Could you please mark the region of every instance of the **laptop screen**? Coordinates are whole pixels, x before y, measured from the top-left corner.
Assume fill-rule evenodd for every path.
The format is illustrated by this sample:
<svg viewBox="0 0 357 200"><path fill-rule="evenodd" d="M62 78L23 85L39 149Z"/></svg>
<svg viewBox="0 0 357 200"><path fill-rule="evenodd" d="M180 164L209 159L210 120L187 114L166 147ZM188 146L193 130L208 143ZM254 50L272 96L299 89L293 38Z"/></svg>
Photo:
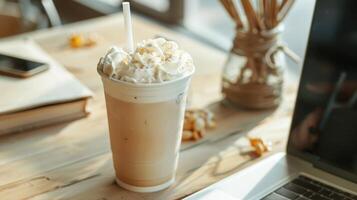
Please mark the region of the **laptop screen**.
<svg viewBox="0 0 357 200"><path fill-rule="evenodd" d="M337 175L348 179L357 182L357 0L317 0L310 33L294 114L291 127L288 148L289 153L294 154L312 162L315 165Z"/></svg>

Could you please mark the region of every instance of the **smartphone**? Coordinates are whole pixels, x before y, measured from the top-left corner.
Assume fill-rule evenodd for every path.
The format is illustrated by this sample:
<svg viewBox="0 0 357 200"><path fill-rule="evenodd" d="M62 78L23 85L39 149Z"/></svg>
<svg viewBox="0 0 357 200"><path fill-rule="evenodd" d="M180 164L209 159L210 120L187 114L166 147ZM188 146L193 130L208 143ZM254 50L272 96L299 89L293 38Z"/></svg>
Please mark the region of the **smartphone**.
<svg viewBox="0 0 357 200"><path fill-rule="evenodd" d="M10 56L8 55L0 54L0 72L1 74L13 76L22 78L26 78L47 70L49 68L48 64L30 60L22 58Z"/></svg>

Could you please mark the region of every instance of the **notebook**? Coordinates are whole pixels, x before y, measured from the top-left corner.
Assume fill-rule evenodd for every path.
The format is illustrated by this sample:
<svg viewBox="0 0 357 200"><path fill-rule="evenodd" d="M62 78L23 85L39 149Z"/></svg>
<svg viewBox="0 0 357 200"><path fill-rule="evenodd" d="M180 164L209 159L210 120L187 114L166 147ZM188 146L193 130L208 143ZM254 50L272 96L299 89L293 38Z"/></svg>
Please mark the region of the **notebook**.
<svg viewBox="0 0 357 200"><path fill-rule="evenodd" d="M0 135L12 133L31 129L43 126L76 119L87 116L89 113L87 110L87 103L92 94L90 90L79 82L74 76L67 71L49 56L34 42L30 40L16 40L18 41L4 42L0 42L0 53L30 59L36 61L47 63L49 65L49 69L41 73L28 78L23 79L0 75Z"/></svg>

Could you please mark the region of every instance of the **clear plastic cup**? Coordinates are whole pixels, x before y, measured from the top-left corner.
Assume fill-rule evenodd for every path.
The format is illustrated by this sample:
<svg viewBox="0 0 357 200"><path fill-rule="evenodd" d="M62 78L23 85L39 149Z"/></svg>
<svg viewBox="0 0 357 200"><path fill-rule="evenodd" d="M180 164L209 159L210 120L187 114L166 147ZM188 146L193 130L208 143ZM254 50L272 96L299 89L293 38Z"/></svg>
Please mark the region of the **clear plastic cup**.
<svg viewBox="0 0 357 200"><path fill-rule="evenodd" d="M161 83L145 84L135 84L117 80L110 79L99 70L97 71L101 76L104 88L106 103L111 145L116 176L116 180L117 184L126 189L137 192L153 192L165 189L174 183L180 147L187 93L193 71L190 73L178 79Z"/></svg>

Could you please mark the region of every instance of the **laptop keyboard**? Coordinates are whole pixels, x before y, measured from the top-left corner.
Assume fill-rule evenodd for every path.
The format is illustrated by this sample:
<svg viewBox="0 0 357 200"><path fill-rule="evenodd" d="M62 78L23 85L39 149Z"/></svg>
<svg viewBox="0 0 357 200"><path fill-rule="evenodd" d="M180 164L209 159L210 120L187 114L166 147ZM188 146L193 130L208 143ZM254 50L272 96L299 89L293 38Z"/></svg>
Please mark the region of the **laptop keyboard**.
<svg viewBox="0 0 357 200"><path fill-rule="evenodd" d="M357 200L357 196L327 185L312 179L305 176L300 176L291 181L283 186L277 189L262 199L263 200Z"/></svg>

